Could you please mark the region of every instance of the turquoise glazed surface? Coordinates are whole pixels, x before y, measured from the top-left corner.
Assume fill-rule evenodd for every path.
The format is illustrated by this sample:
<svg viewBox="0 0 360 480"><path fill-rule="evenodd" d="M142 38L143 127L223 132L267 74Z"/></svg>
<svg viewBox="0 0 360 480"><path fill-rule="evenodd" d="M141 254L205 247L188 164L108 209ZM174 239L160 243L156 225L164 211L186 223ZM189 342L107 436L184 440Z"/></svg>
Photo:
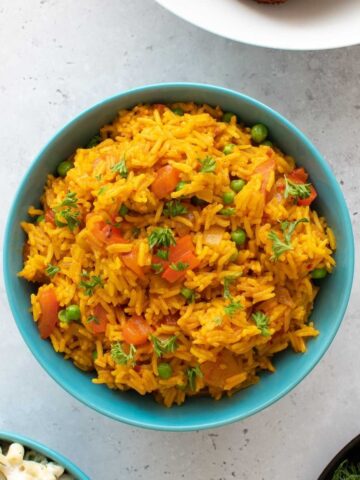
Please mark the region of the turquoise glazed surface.
<svg viewBox="0 0 360 480"><path fill-rule="evenodd" d="M4 241L4 275L9 302L18 327L31 351L47 372L64 388L83 403L112 418L138 426L157 429L182 431L217 427L245 418L267 407L291 390L311 371L327 350L339 327L345 312L351 289L354 264L354 250L352 229L347 206L338 184L329 166L312 144L297 128L275 111L251 98L237 92L209 85L173 83L142 87L119 94L89 109L67 125L50 141L33 162L19 188L9 215ZM276 373L272 374L262 374L258 384L231 397L216 401L209 398L191 398L182 407L165 408L157 404L150 395L143 397L134 392L117 392L91 382L92 375L84 373L55 353L49 341L41 340L36 326L29 312L31 285L17 277L17 273L22 267L22 250L25 237L20 228L20 222L27 217L28 205L38 205L48 173L54 172L58 163L69 156L78 146L84 146L100 127L114 119L120 109L131 107L139 103L165 103L177 101L191 101L221 106L223 110L236 113L240 121L250 125L260 122L268 125L271 140L287 154L294 156L298 165L307 170L318 192L315 208L326 217L337 238L336 270L322 282L311 318L321 333L317 338L308 342L308 351L304 354L296 354L289 350L275 356Z"/></svg>
<svg viewBox="0 0 360 480"><path fill-rule="evenodd" d="M50 460L59 465L64 467L68 471L66 472L70 474L77 480L90 480L90 478L86 475L76 466L69 460L60 454L41 444L35 441L23 436L16 434L5 432L0 431L0 441L2 440L11 443L19 443L25 447L32 450L38 452L46 457Z"/></svg>

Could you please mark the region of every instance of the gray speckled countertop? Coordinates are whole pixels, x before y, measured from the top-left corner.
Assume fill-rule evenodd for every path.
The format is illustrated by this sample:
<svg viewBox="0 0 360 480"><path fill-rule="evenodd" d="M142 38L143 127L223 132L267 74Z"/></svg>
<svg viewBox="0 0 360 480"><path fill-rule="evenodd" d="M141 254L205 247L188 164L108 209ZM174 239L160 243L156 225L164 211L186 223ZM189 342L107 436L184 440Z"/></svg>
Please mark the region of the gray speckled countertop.
<svg viewBox="0 0 360 480"><path fill-rule="evenodd" d="M321 52L293 53L256 48L232 42L202 31L176 18L149 0L0 0L0 127L1 237L7 212L18 184L30 162L51 135L76 114L96 102L129 87L161 81L203 81L237 89L265 102L285 115L306 133L329 161L343 187L355 227L356 243L359 248L360 189L359 135L360 119L360 47ZM327 354L311 374L291 393L268 409L242 422L216 430L178 434L146 431L111 421L87 408L64 392L40 367L25 346L10 313L2 279L0 295L1 321L0 376L0 428L25 434L41 441L69 456L95 480L185 479L200 480L240 479L257 480L313 480L341 446L360 432L360 348L360 293L357 268L352 298L341 329Z"/></svg>

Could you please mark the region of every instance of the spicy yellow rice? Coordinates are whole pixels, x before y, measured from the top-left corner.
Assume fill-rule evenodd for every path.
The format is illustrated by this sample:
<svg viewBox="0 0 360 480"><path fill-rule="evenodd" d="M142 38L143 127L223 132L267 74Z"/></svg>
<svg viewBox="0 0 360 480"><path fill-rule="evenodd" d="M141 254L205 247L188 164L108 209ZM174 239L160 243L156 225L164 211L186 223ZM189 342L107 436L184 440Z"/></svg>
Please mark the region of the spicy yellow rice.
<svg viewBox="0 0 360 480"><path fill-rule="evenodd" d="M175 105L140 105L130 110L121 111L113 123L101 128L101 142L91 148L79 148L70 159L71 167L64 177L49 175L41 201L42 207L28 209L31 216L39 216L38 221L21 223L27 238L24 256L24 267L19 275L35 284L36 292L30 297L34 322L41 322L43 313L40 296L50 291L55 295L60 311L58 320L48 335L56 352L60 352L82 370L95 372L93 382L121 390L133 389L142 395L151 393L166 406L184 403L185 397L204 393L218 399L257 382L260 370L274 371L273 355L290 347L296 352L305 352L307 339L320 334L309 318L318 289L311 276L313 269L325 269L330 273L334 266L335 237L325 221L309 205L299 205L278 186L295 168L294 160L273 146L253 144L250 129L237 123L236 115L224 122L222 109L190 103L180 103ZM196 265L193 269L186 261L168 268L180 269L179 279L171 282L163 278L163 262L156 263L156 248L152 247L149 237L158 227L171 229L176 242L190 234ZM153 186L160 169L169 165L177 174L182 186L160 199ZM131 347L124 339L124 328L139 315L148 327L146 341ZM97 225L111 225L125 240L105 243L93 232ZM224 205L224 193L231 191L230 182L234 179L244 179L244 186L235 195L230 205ZM62 314L69 305L79 306L81 319L69 322ZM165 216L171 199L186 208L181 215ZM74 225L66 224L66 218L55 219L61 208L76 212ZM274 249L274 235L290 247L277 256ZM107 321L102 328L97 328L96 309L100 305ZM288 225L295 225L289 244L284 237ZM241 229L242 241L237 244L232 233ZM131 253L138 268L123 260ZM273 162L270 170L262 167L269 165L269 158Z"/></svg>

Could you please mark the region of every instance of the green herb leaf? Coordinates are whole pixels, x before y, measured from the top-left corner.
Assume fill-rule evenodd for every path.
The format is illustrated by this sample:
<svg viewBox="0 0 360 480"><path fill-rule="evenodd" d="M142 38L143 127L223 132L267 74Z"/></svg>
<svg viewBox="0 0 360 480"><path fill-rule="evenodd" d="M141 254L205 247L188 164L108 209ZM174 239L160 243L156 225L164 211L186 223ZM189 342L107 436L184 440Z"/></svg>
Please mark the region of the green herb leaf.
<svg viewBox="0 0 360 480"><path fill-rule="evenodd" d="M196 379L197 377L202 378L203 376L203 374L200 368L200 366L195 366L197 367L191 367L186 370L186 373L188 381L189 386L192 391L195 391L196 387Z"/></svg>
<svg viewBox="0 0 360 480"><path fill-rule="evenodd" d="M103 281L100 276L92 276L86 281L82 280L79 285L79 286L85 290L85 295L89 296L93 295L93 292L95 288L99 286L102 287L104 286Z"/></svg>
<svg viewBox="0 0 360 480"><path fill-rule="evenodd" d="M223 318L220 316L218 316L213 319L213 320L215 324L215 325L220 326L222 324Z"/></svg>
<svg viewBox="0 0 360 480"><path fill-rule="evenodd" d="M203 173L211 173L215 172L216 168L216 161L211 156L207 156L202 160L200 161L201 165L200 172Z"/></svg>
<svg viewBox="0 0 360 480"><path fill-rule="evenodd" d="M181 295L184 297L188 304L194 303L196 298L196 294L194 290L184 287L180 290Z"/></svg>
<svg viewBox="0 0 360 480"><path fill-rule="evenodd" d="M46 274L51 278L57 274L60 270L61 269L57 266L50 264L48 264L45 271L46 271Z"/></svg>
<svg viewBox="0 0 360 480"><path fill-rule="evenodd" d="M111 169L112 172L119 173L119 175L123 178L127 178L129 173L128 170L125 159L123 158L121 161L114 165Z"/></svg>
<svg viewBox="0 0 360 480"><path fill-rule="evenodd" d="M160 249L156 252L156 256L162 259L163 260L168 260L169 255L169 251L167 250Z"/></svg>
<svg viewBox="0 0 360 480"><path fill-rule="evenodd" d="M254 321L256 325L260 330L262 335L265 336L270 336L270 332L268 327L269 323L269 319L264 313L260 311L256 311L256 312L252 314L252 318Z"/></svg>
<svg viewBox="0 0 360 480"><path fill-rule="evenodd" d="M88 143L86 148L92 148L99 144L102 140L100 136L101 135L95 135Z"/></svg>
<svg viewBox="0 0 360 480"><path fill-rule="evenodd" d="M176 243L173 231L167 227L157 227L151 232L148 238L148 242L151 249L155 247L168 247L172 245L176 245Z"/></svg>
<svg viewBox="0 0 360 480"><path fill-rule="evenodd" d="M150 338L152 342L154 350L157 356L160 357L164 354L168 353L172 353L175 352L178 347L177 342L177 336L171 336L166 339L161 339L153 335L152 334Z"/></svg>
<svg viewBox="0 0 360 480"><path fill-rule="evenodd" d="M91 315L87 318L86 323L94 323L98 325L100 323L98 318L96 316L92 315Z"/></svg>
<svg viewBox="0 0 360 480"><path fill-rule="evenodd" d="M302 218L293 222L286 221L281 223L280 226L284 236L284 242L280 239L277 233L271 230L268 235L268 238L272 241L272 245L273 255L269 258L273 261L277 261L281 255L287 251L294 249L291 244L291 237L296 227L300 223L306 223L310 221L306 218Z"/></svg>
<svg viewBox="0 0 360 480"><path fill-rule="evenodd" d="M73 207L77 207L77 201L78 203L77 194L74 192L68 192L66 195L64 200L63 201L59 206L59 207L64 206Z"/></svg>
<svg viewBox="0 0 360 480"><path fill-rule="evenodd" d="M175 217L181 215L187 214L188 212L187 208L178 200L172 200L170 201L165 203L165 207L163 211L164 216L169 217Z"/></svg>
<svg viewBox="0 0 360 480"><path fill-rule="evenodd" d="M290 180L285 176L285 188L284 197L287 198L290 196L297 199L300 198L300 199L304 199L308 198L311 194L311 185L310 183L304 184L306 183L302 184L295 183Z"/></svg>
<svg viewBox="0 0 360 480"><path fill-rule="evenodd" d="M76 227L80 225L80 221L78 218L80 214L81 213L77 210L72 210L70 208L56 212L55 217L55 222L56 226L61 227L68 226L68 227L72 233ZM64 219L64 221L61 220Z"/></svg>
<svg viewBox="0 0 360 480"><path fill-rule="evenodd" d="M349 460L345 460L339 465L333 475L332 480L360 480L360 463L358 464L350 463Z"/></svg>
<svg viewBox="0 0 360 480"><path fill-rule="evenodd" d="M156 272L154 273L161 273L163 270L163 265L160 263L154 263L156 264L151 264L151 268Z"/></svg>
<svg viewBox="0 0 360 480"><path fill-rule="evenodd" d="M303 223L309 223L309 219L305 218L301 218L301 219L291 222L285 221L280 224L282 232L284 233L285 242L290 243L291 239L291 237L294 231L298 224Z"/></svg>
<svg viewBox="0 0 360 480"><path fill-rule="evenodd" d="M182 271L186 270L189 266L189 265L190 264L179 261L179 262L170 264L170 268L175 271Z"/></svg>
<svg viewBox="0 0 360 480"><path fill-rule="evenodd" d="M120 342L117 342L111 345L111 357L114 361L116 363L120 365L125 365L134 366L135 364L135 360L136 350L135 346L131 344L129 348L129 353L125 353L123 349L123 347Z"/></svg>
<svg viewBox="0 0 360 480"><path fill-rule="evenodd" d="M226 315L231 316L232 316L244 307L242 305L240 302L234 302L232 299L231 302L223 308Z"/></svg>

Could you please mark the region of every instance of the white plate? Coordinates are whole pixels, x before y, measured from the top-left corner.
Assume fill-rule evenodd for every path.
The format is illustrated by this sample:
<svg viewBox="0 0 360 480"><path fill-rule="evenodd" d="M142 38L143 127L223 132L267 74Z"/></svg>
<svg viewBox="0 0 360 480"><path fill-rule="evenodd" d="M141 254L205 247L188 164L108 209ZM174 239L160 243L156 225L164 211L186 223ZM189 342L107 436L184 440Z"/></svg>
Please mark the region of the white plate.
<svg viewBox="0 0 360 480"><path fill-rule="evenodd" d="M316 50L342 47L360 43L360 0L288 0L285 4L275 5L258 4L253 0L155 0L160 4L178 16L202 28L219 35L238 41L254 45L275 48L295 50Z"/></svg>

